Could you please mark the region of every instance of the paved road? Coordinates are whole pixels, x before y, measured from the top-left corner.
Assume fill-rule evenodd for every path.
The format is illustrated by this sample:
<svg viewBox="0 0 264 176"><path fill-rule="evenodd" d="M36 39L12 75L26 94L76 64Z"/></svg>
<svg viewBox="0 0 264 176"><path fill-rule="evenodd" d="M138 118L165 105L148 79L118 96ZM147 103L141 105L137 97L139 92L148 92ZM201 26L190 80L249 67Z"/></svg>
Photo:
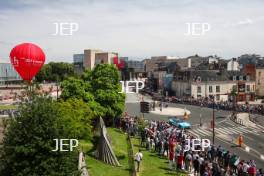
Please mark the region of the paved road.
<svg viewBox="0 0 264 176"><path fill-rule="evenodd" d="M233 112L220 110L221 111L215 111L216 123L215 133L216 132L215 144L224 146L228 150L237 154L242 158L248 160L253 158L256 162L258 167L264 168L264 160L260 159L260 155L264 155L264 128L254 128L237 125L227 117ZM194 127L189 131L200 138L209 138L212 142L212 131L209 124L212 118L212 109L203 107L189 105L169 103L169 107L185 108L191 111L191 115L188 120ZM141 114L140 112L139 101L142 97L141 95L133 94L128 94L126 102L126 111L130 114L136 116L140 116ZM249 152L242 148L234 147L231 140L237 138L239 134L243 134L245 144L250 150ZM149 113L144 115L145 119L162 120L166 121L171 117L158 115L156 114ZM151 101L150 97L144 97L144 101ZM200 118L204 126L201 127L199 126L200 122ZM264 119L264 117L261 116L257 118L261 118Z"/></svg>
<svg viewBox="0 0 264 176"><path fill-rule="evenodd" d="M192 125L196 125L200 124L200 116L201 118L202 123L208 123L212 120L213 110L209 108L202 107L189 105L170 103L169 102L169 107L186 108L186 109L191 111L191 114L189 119L188 120ZM140 113L139 99L140 100L142 96L137 94L127 94L126 105L126 111L130 114L135 116L139 116L143 114ZM145 114L144 115L145 119L162 120L167 120L171 117L159 115L149 112L151 113ZM225 111L219 110L221 111L215 111L216 122L222 121L226 117L230 114L231 114L231 112ZM145 102L146 101L152 101L150 97L144 97ZM173 114L170 116L174 116Z"/></svg>
<svg viewBox="0 0 264 176"><path fill-rule="evenodd" d="M264 160L260 159L262 154L263 156L264 154L264 136L263 129L259 128L246 127L244 126L238 125L230 120L229 119L225 119L225 120L216 124L215 133L216 131L216 144L219 145L219 144L223 146L230 151L235 153L241 156L242 158L247 159L254 159L257 163L258 167L264 167ZM197 127L191 129L190 132L195 135L200 137L201 138L208 138L212 140L212 129L205 127ZM235 141L239 135L240 133L244 137L244 141L245 145L249 148L249 152L244 148L239 148L234 145Z"/></svg>

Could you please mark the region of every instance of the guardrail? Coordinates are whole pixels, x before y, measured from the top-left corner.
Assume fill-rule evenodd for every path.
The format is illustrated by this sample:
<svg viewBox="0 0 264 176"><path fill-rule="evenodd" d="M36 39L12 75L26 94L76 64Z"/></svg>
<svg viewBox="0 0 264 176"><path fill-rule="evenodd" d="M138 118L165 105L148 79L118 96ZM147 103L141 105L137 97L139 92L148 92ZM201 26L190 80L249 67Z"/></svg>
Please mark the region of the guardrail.
<svg viewBox="0 0 264 176"><path fill-rule="evenodd" d="M128 152L128 162L130 170L130 175L133 176L137 176L137 174L135 166L134 158L133 145L131 141L131 139L129 134L129 132L127 136Z"/></svg>
<svg viewBox="0 0 264 176"><path fill-rule="evenodd" d="M237 116L232 116L231 114L230 118L232 121L240 125L244 126L243 120L236 117Z"/></svg>

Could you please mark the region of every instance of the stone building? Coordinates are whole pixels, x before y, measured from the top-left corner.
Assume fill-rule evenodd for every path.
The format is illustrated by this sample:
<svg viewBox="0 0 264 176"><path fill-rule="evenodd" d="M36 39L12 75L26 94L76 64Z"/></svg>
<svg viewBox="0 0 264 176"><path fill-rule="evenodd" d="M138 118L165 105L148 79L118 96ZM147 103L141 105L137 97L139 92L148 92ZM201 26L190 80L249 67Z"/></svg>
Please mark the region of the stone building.
<svg viewBox="0 0 264 176"><path fill-rule="evenodd" d="M264 96L264 67L257 67L256 70L256 95L259 96Z"/></svg>
<svg viewBox="0 0 264 176"><path fill-rule="evenodd" d="M111 64L113 63L113 59L118 56L118 54L113 52L105 52L101 50L93 49L86 49L83 54L74 54L73 57L74 64L76 73L82 73L84 69L92 69L96 66L95 65L102 63L107 64Z"/></svg>
<svg viewBox="0 0 264 176"><path fill-rule="evenodd" d="M250 76L246 75L241 72L232 72L213 70L190 70L186 71L182 71L176 73L174 77L172 84L172 91L174 91L176 97L193 97L194 99L214 97L215 101L219 102L220 101L227 101L233 99L231 94L232 90L235 90L237 94L237 101L253 101L255 97L255 83L254 79L250 78Z"/></svg>

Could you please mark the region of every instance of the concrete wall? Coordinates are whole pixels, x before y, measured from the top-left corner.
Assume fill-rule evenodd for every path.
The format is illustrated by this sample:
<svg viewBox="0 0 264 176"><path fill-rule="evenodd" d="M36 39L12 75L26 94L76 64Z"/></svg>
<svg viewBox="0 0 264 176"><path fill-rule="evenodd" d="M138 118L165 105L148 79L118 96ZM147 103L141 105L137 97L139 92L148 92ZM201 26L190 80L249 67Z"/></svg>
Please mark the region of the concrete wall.
<svg viewBox="0 0 264 176"><path fill-rule="evenodd" d="M113 63L113 58L118 56L117 55L117 54L109 52L105 52L103 53L96 53L95 56L95 65L103 63L104 64L109 64Z"/></svg>
<svg viewBox="0 0 264 176"><path fill-rule="evenodd" d="M84 67L89 69L93 69L95 64L95 54L98 53L103 52L100 50L95 50L87 49L89 50L84 50L84 64L83 62Z"/></svg>
<svg viewBox="0 0 264 176"><path fill-rule="evenodd" d="M258 68L260 69L256 69L256 95L260 96L264 96L264 68Z"/></svg>
<svg viewBox="0 0 264 176"><path fill-rule="evenodd" d="M89 50L84 50L84 54L83 65L84 67L89 69L93 69L95 65L102 63L106 64L110 64L113 63L113 58L117 56L117 53L109 52L102 52L101 50L97 50L87 49Z"/></svg>
<svg viewBox="0 0 264 176"><path fill-rule="evenodd" d="M175 91L175 96L179 98L185 96L189 94L191 94L191 87L190 83L181 81L177 81L173 80L172 82L171 89L174 93Z"/></svg>

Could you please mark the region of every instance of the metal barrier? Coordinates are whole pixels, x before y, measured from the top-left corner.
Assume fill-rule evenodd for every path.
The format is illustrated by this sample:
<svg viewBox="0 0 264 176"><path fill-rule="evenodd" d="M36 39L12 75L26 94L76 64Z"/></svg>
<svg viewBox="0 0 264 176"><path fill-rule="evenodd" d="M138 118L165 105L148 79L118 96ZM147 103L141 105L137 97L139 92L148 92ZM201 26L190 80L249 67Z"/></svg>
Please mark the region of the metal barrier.
<svg viewBox="0 0 264 176"><path fill-rule="evenodd" d="M136 176L137 174L135 166L134 158L133 145L131 141L131 139L129 134L129 132L127 136L128 152L128 162L130 170L130 175L132 176Z"/></svg>
<svg viewBox="0 0 264 176"><path fill-rule="evenodd" d="M232 116L231 114L230 119L231 120L236 123L241 125L244 126L243 120L236 117L237 116Z"/></svg>

